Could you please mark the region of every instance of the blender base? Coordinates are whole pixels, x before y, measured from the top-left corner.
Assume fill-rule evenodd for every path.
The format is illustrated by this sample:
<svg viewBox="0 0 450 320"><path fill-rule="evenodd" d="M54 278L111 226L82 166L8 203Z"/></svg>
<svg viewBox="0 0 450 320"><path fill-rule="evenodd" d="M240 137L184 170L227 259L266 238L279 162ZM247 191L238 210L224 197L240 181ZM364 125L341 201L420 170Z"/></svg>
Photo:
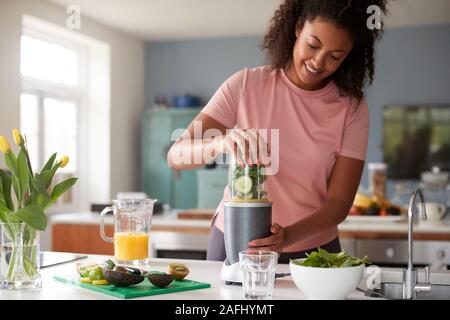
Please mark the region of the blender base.
<svg viewBox="0 0 450 320"><path fill-rule="evenodd" d="M242 278L239 261L230 265L225 261L222 267L221 274L221 279L226 282L224 283L227 285L242 285Z"/></svg>

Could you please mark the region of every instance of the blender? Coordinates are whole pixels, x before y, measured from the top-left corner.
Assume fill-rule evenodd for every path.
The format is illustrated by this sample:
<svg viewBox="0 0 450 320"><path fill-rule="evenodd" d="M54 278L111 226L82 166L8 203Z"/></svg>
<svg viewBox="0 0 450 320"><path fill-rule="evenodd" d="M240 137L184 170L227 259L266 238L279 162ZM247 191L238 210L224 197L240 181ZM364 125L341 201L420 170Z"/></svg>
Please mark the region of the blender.
<svg viewBox="0 0 450 320"><path fill-rule="evenodd" d="M272 223L272 204L268 199L265 181L267 177L264 173L264 166L260 165L240 165L234 158L229 167L228 180L228 186L230 190L230 200L224 202L224 237L226 256L221 272L221 279L227 284L242 284L242 279L239 261L239 252L244 251L248 249L248 242L255 239L267 237L271 234L270 230Z"/></svg>

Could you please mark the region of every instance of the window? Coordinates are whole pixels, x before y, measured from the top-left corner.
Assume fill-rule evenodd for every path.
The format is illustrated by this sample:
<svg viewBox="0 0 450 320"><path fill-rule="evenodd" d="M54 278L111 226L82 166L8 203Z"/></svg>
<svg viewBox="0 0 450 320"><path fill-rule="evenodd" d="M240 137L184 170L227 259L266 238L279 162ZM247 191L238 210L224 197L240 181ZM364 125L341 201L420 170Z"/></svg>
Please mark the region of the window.
<svg viewBox="0 0 450 320"><path fill-rule="evenodd" d="M110 138L111 128L110 119L111 49L108 43L81 33L70 31L65 28L32 16L22 16L21 58L22 92L20 102L20 128L26 139L32 162L33 170L42 167L52 153L57 152L59 158L64 155L68 155L70 160L67 166L58 170L53 183L64 180L74 175L79 178L75 186L63 195L49 213L89 211L91 203L107 203L111 201L110 192L111 168L110 148L111 144Z"/></svg>
<svg viewBox="0 0 450 320"><path fill-rule="evenodd" d="M81 104L83 94L81 82L82 58L82 48L77 50L74 46L66 45L59 39L53 39L48 35L25 31L21 38L21 71L23 87L20 103L21 132L25 135L32 163L33 170L36 171L44 165L47 160L54 152L58 153L58 159L64 155L68 155L70 160L67 166L58 170L53 183L57 183L70 177L80 175L78 154L80 140L79 135L79 124ZM76 207L77 195L72 187L59 201L54 210L58 211Z"/></svg>
<svg viewBox="0 0 450 320"><path fill-rule="evenodd" d="M67 86L72 87L76 86L79 82L79 56L76 51L51 42L47 42L38 38L25 35L21 36L21 73L24 77L37 79Z"/></svg>

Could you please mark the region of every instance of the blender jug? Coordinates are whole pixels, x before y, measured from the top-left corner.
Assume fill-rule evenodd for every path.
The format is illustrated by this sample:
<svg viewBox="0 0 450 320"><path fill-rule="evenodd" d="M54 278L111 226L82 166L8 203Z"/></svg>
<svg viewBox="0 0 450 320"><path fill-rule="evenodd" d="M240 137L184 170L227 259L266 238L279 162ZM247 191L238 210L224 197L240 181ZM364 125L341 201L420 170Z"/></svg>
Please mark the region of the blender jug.
<svg viewBox="0 0 450 320"><path fill-rule="evenodd" d="M222 270L221 277L226 284L241 283L242 279L239 264L239 252L248 249L248 242L255 239L267 237L271 234L270 230L272 222L272 204L269 200L265 182L267 178L264 172L264 166L248 165L241 166L234 158L229 167L228 186L230 190L230 200L224 202L224 225L225 229L224 236L226 256Z"/></svg>

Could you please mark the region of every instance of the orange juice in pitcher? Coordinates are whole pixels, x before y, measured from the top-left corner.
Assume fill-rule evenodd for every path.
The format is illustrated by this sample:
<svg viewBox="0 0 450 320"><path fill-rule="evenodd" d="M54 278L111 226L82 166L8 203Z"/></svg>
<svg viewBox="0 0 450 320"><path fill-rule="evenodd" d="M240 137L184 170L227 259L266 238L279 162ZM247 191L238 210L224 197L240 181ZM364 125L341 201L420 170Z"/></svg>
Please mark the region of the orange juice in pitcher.
<svg viewBox="0 0 450 320"><path fill-rule="evenodd" d="M156 200L150 199L122 199L113 201L113 206L105 208L101 213L100 233L103 239L108 242L114 243L114 254L116 262L123 264L145 265L149 263L149 234L151 226L151 220L153 212L153 205ZM104 225L104 217L108 211L112 211L114 215L114 237L110 237L105 234Z"/></svg>
<svg viewBox="0 0 450 320"><path fill-rule="evenodd" d="M141 233L126 232L114 233L114 248L115 258L119 261L144 260L148 258L148 241L149 237L147 233L139 232Z"/></svg>

